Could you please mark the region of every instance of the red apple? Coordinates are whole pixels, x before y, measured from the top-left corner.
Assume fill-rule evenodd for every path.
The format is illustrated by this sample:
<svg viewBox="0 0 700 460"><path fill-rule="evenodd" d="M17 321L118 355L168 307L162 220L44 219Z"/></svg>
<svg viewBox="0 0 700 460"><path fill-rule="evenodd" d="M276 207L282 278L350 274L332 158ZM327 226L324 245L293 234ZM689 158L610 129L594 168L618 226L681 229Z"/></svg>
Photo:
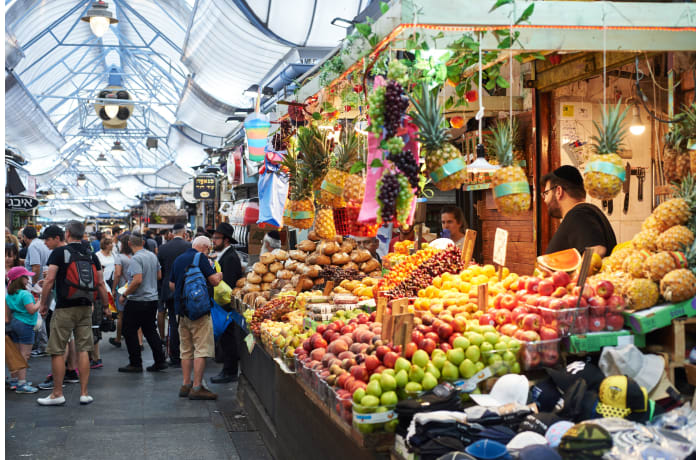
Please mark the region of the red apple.
<svg viewBox="0 0 700 460"><path fill-rule="evenodd" d="M525 289L521 289L516 292L516 298L520 303L520 301L524 301L526 295L528 295L528 291Z"/></svg>
<svg viewBox="0 0 700 460"><path fill-rule="evenodd" d="M582 297L587 299L595 295L595 293L592 287L587 283L586 283L582 291L583 292ZM573 290L572 294L576 296L578 296L581 290L577 285Z"/></svg>
<svg viewBox="0 0 700 460"><path fill-rule="evenodd" d="M607 305L609 310L613 312L619 312L625 309L625 302L621 295L614 294L607 299Z"/></svg>
<svg viewBox="0 0 700 460"><path fill-rule="evenodd" d="M518 278L517 292L519 293L526 289L527 277L522 276Z"/></svg>
<svg viewBox="0 0 700 460"><path fill-rule="evenodd" d="M465 331L466 329L467 324L466 320L462 317L456 317L451 321L451 325L454 331L457 332L461 333Z"/></svg>
<svg viewBox="0 0 700 460"><path fill-rule="evenodd" d="M369 375L368 370L365 366L361 365L355 365L350 368L350 372L353 378L357 380L365 382L369 380Z"/></svg>
<svg viewBox="0 0 700 460"><path fill-rule="evenodd" d="M513 318L513 319L518 316L516 315L523 314L527 314L529 311L527 307L523 306L517 306L512 310L511 314L511 318ZM514 322L516 321L511 321Z"/></svg>
<svg viewBox="0 0 700 460"><path fill-rule="evenodd" d="M387 368L383 365L381 364L372 372L375 374L381 374Z"/></svg>
<svg viewBox="0 0 700 460"><path fill-rule="evenodd" d="M526 283L526 288L529 293L534 294L538 292L538 287L541 281L541 279L536 277L529 277Z"/></svg>
<svg viewBox="0 0 700 460"><path fill-rule="evenodd" d="M454 332L449 338L448 343L452 346L453 346L454 340L459 337L460 337L464 336L462 334L458 332Z"/></svg>
<svg viewBox="0 0 700 460"><path fill-rule="evenodd" d="M328 345L327 341L320 337L313 341L312 342L312 347L313 349L322 348L326 349Z"/></svg>
<svg viewBox="0 0 700 460"><path fill-rule="evenodd" d="M362 313L357 316L357 319L360 324L365 324L369 322L370 321L370 317L366 313Z"/></svg>
<svg viewBox="0 0 700 460"><path fill-rule="evenodd" d="M503 308L495 310L492 314L497 324L500 325L511 322L511 312L507 309Z"/></svg>
<svg viewBox="0 0 700 460"><path fill-rule="evenodd" d="M558 331L550 327L542 327L539 332L540 336L542 340L551 340L556 339L560 336L559 335Z"/></svg>
<svg viewBox="0 0 700 460"><path fill-rule="evenodd" d="M518 326L515 324L506 323L508 324L503 324L499 329L501 334L509 336L513 336L516 331L518 330Z"/></svg>
<svg viewBox="0 0 700 460"><path fill-rule="evenodd" d="M424 337L423 333L421 331L417 330L413 330L412 335L411 333L411 338L414 343L419 344Z"/></svg>
<svg viewBox="0 0 700 460"><path fill-rule="evenodd" d="M595 316L601 317L605 315L607 309L606 300L599 296L595 296L588 299L589 309L590 315Z"/></svg>
<svg viewBox="0 0 700 460"><path fill-rule="evenodd" d="M552 298L549 303L548 306L549 309L556 310L566 309L568 308L568 304L565 300L558 298Z"/></svg>
<svg viewBox="0 0 700 460"><path fill-rule="evenodd" d="M432 340L437 344L440 340L440 338L438 334L432 331L425 334L424 337Z"/></svg>
<svg viewBox="0 0 700 460"><path fill-rule="evenodd" d="M622 329L624 322L624 318L622 314L611 312L605 315L605 326L606 330L612 331L616 331Z"/></svg>
<svg viewBox="0 0 700 460"><path fill-rule="evenodd" d="M545 308L548 308L549 303L552 298L547 296L541 296L538 298L538 302L537 306Z"/></svg>
<svg viewBox="0 0 700 460"><path fill-rule="evenodd" d="M557 271L552 274L552 281L555 287L565 287L571 282L571 278L567 272L561 271Z"/></svg>
<svg viewBox="0 0 700 460"><path fill-rule="evenodd" d="M371 372L375 370L380 364L380 362L379 358L375 355L369 355L365 358L364 363L368 371Z"/></svg>
<svg viewBox="0 0 700 460"><path fill-rule="evenodd" d="M614 286L611 281L605 280L600 280L597 284L595 289L596 295L597 295L606 299L613 295L614 290Z"/></svg>
<svg viewBox="0 0 700 460"><path fill-rule="evenodd" d="M454 331L451 325L444 322L440 324L440 325L437 332L440 338L444 340L448 340L451 335L452 335Z"/></svg>
<svg viewBox="0 0 700 460"><path fill-rule="evenodd" d="M307 353L311 351L312 350L311 341L309 337L302 342L302 347Z"/></svg>
<svg viewBox="0 0 700 460"><path fill-rule="evenodd" d="M530 330L524 330L522 334L522 340L529 342L533 342L541 340L540 336L536 331Z"/></svg>
<svg viewBox="0 0 700 460"><path fill-rule="evenodd" d="M525 346L522 352L523 363L525 370L532 369L538 367L541 361L540 353L528 346Z"/></svg>
<svg viewBox="0 0 700 460"><path fill-rule="evenodd" d="M605 327L606 325L605 318L601 316L591 316L590 318L589 316L589 321L588 328L590 332L595 332L602 331Z"/></svg>
<svg viewBox="0 0 700 460"><path fill-rule="evenodd" d="M512 294L508 293L505 293L501 299L500 305L501 307L512 311L517 305L517 301L516 297Z"/></svg>
<svg viewBox="0 0 700 460"><path fill-rule="evenodd" d="M538 314L531 313L526 315L523 319L523 329L531 331L536 331L540 329L542 322L542 317Z"/></svg>
<svg viewBox="0 0 700 460"><path fill-rule="evenodd" d="M430 355L432 354L436 347L436 341L431 338L430 338L425 337L421 342L421 344L419 344L419 348L425 351Z"/></svg>
<svg viewBox="0 0 700 460"><path fill-rule="evenodd" d="M374 322L376 318L376 311L373 311L369 316L369 320L370 322Z"/></svg>
<svg viewBox="0 0 700 460"><path fill-rule="evenodd" d="M394 369L394 365L399 356L399 354L395 352L392 351L385 354L383 359L383 363L385 367Z"/></svg>
<svg viewBox="0 0 700 460"><path fill-rule="evenodd" d="M539 304L540 296L532 294L529 294L525 299L525 304L531 306L536 306Z"/></svg>
<svg viewBox="0 0 700 460"><path fill-rule="evenodd" d="M496 308L501 308L501 300L503 296L503 295L501 292L494 297L493 307Z"/></svg>
<svg viewBox="0 0 700 460"><path fill-rule="evenodd" d="M375 353L377 357L382 362L386 354L390 352L391 350L388 346L384 345L380 345L375 351Z"/></svg>
<svg viewBox="0 0 700 460"><path fill-rule="evenodd" d="M482 325L495 325L496 323L493 317L490 313L485 313L480 316L479 317L479 324Z"/></svg>
<svg viewBox="0 0 700 460"><path fill-rule="evenodd" d="M418 345L414 342L409 342L406 347L405 353L404 354L405 358L410 359L411 359L413 355L418 348Z"/></svg>
<svg viewBox="0 0 700 460"><path fill-rule="evenodd" d="M431 326L421 324L417 326L415 330L419 331L422 334L432 331L432 330Z"/></svg>
<svg viewBox="0 0 700 460"><path fill-rule="evenodd" d="M549 296L553 293L554 289L554 285L551 279L547 278L545 279L544 279L539 283L537 292L541 295L545 296Z"/></svg>
<svg viewBox="0 0 700 460"><path fill-rule="evenodd" d="M552 297L558 298L562 298L568 294L568 292L566 288L561 286L557 286L552 294Z"/></svg>
<svg viewBox="0 0 700 460"><path fill-rule="evenodd" d="M421 319L423 324L429 326L435 321L435 317L432 313L425 311L427 312L423 312L422 317Z"/></svg>
<svg viewBox="0 0 700 460"><path fill-rule="evenodd" d="M526 313L519 313L514 317L513 322L519 327L517 328L523 329L524 318L530 313L524 312Z"/></svg>
<svg viewBox="0 0 700 460"><path fill-rule="evenodd" d="M439 348L446 352L452 349L453 347L447 342L441 342L439 346Z"/></svg>

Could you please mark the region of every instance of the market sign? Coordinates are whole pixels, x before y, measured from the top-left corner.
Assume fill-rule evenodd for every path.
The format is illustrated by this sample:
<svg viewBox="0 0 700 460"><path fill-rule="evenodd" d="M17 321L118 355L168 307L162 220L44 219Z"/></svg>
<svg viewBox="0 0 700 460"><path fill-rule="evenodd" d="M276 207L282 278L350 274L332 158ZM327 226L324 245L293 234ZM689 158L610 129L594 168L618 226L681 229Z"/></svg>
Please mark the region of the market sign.
<svg viewBox="0 0 700 460"><path fill-rule="evenodd" d="M214 199L215 194L216 190L216 186L217 180L215 175L207 174L195 176L194 183L194 198L200 200Z"/></svg>
<svg viewBox="0 0 700 460"><path fill-rule="evenodd" d="M35 209L39 204L39 200L29 196L15 195L13 196L6 196L5 201L5 208L10 210L23 211L29 211Z"/></svg>

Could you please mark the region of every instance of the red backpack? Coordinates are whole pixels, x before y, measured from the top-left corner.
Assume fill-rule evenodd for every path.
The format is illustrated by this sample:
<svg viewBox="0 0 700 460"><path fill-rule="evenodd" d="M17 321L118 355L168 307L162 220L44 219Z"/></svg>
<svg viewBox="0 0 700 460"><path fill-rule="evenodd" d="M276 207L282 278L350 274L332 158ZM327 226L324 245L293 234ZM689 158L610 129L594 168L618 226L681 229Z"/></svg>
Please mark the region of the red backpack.
<svg viewBox="0 0 700 460"><path fill-rule="evenodd" d="M64 282L63 297L68 300L81 299L86 299L92 302L97 299L97 270L90 254L83 253L67 246L64 249L64 260L67 267Z"/></svg>

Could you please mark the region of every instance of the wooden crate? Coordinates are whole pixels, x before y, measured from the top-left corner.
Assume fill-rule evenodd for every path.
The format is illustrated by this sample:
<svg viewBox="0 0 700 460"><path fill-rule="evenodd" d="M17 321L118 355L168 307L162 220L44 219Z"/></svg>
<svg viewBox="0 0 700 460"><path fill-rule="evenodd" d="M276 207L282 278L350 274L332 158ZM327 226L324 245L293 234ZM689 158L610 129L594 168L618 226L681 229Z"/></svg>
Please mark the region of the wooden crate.
<svg viewBox="0 0 700 460"><path fill-rule="evenodd" d="M694 364L686 363L685 366L686 377L689 384L693 386L696 386L696 365Z"/></svg>
<svg viewBox="0 0 700 460"><path fill-rule="evenodd" d="M677 319L673 320L671 325L649 333L648 343L656 343L649 350L667 353L671 362L684 362L686 358L687 340L687 334L695 335L696 318Z"/></svg>

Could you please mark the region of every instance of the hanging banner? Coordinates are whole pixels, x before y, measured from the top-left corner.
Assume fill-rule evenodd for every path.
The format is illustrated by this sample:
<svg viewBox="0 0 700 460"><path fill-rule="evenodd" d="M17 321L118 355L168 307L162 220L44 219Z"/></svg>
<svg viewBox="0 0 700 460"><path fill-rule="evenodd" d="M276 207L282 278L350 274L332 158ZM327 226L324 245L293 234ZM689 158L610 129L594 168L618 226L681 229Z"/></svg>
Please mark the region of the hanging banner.
<svg viewBox="0 0 700 460"><path fill-rule="evenodd" d="M217 181L215 175L207 174L195 176L194 183L194 198L198 200L207 200L214 199L216 191L216 187Z"/></svg>

